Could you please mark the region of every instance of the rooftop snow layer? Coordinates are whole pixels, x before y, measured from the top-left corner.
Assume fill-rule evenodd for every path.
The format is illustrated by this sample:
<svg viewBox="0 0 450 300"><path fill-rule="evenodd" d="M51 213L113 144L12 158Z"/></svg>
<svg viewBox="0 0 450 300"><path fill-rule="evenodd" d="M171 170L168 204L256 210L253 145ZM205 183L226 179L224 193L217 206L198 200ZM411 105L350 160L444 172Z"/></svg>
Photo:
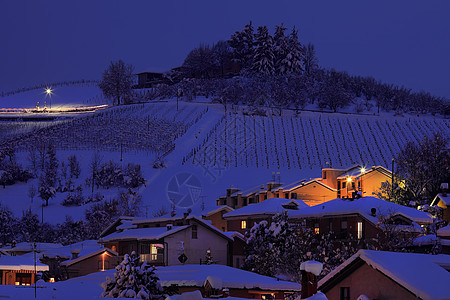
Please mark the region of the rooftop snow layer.
<svg viewBox="0 0 450 300"><path fill-rule="evenodd" d="M274 215L282 212L288 210L282 206L294 203L296 204L298 209L309 208L309 206L301 200L297 200L281 198L270 198L258 203L254 203L235 210L227 213L222 216L227 217L231 217L249 215Z"/></svg>
<svg viewBox="0 0 450 300"><path fill-rule="evenodd" d="M34 263L34 253L29 253L19 256L0 256L0 270L35 270ZM50 266L40 263L38 258L36 258L36 271L48 271Z"/></svg>
<svg viewBox="0 0 450 300"><path fill-rule="evenodd" d="M319 287L327 281L335 276L358 257L365 261L368 265L382 273L410 291L419 298L426 299L449 299L450 291L450 271L450 255L445 255L441 254L437 255L391 252L367 250L359 250L358 252L322 279L319 283Z"/></svg>
<svg viewBox="0 0 450 300"><path fill-rule="evenodd" d="M450 225L446 225L448 226L443 227L438 230L437 231L437 236L442 237L446 237L450 238Z"/></svg>
<svg viewBox="0 0 450 300"><path fill-rule="evenodd" d="M27 242L19 242L21 243L17 243L15 247L11 248L11 246L5 247L1 249L9 253L14 252L32 252L33 250L33 243ZM36 243L36 251L39 252L55 249L62 247L62 245L61 244L51 243Z"/></svg>
<svg viewBox="0 0 450 300"><path fill-rule="evenodd" d="M163 238L167 236L189 227L190 226L184 225L186 226L173 226L171 230L169 230L165 227L142 228L134 229L127 229L121 232L115 232L111 234L100 239L101 242L107 242L123 240L158 240Z"/></svg>
<svg viewBox="0 0 450 300"><path fill-rule="evenodd" d="M357 213L363 216L368 220L376 224L379 222L378 218L372 216L371 213L372 208L376 208L376 216L401 215L417 223L423 223L427 224L432 223L433 218L430 214L413 208L400 205L373 197L363 197L355 200L341 199L339 198L311 207L304 208L298 211L288 211L291 218L322 217L343 214L348 214Z"/></svg>
<svg viewBox="0 0 450 300"><path fill-rule="evenodd" d="M81 257L91 253L99 250L103 248L103 245L98 244L96 240L88 240L76 243L45 251L40 254L40 258L44 256L49 258L53 258L58 257L70 259L72 258L72 252L74 251L78 252L78 257Z"/></svg>
<svg viewBox="0 0 450 300"><path fill-rule="evenodd" d="M247 288L251 289L255 288L259 288L263 290L276 290L299 291L301 290L301 284L279 280L275 278L269 277L227 266L221 265L179 265L181 266L158 267L156 274L160 279L162 286L169 286L172 284L176 284L180 286L188 286L203 287L204 284L208 276L213 276L221 280L223 288Z"/></svg>

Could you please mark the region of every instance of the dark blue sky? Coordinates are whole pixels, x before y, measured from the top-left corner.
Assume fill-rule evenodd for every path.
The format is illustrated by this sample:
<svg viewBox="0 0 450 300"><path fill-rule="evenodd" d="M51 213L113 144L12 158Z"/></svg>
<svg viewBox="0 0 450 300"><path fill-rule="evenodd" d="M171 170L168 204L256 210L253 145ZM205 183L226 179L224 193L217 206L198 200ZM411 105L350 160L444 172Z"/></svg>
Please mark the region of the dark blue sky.
<svg viewBox="0 0 450 300"><path fill-rule="evenodd" d="M39 83L49 83L63 80L98 79L111 60L121 59L134 65L137 71L151 67L168 68L180 65L189 51L201 43L211 43L228 38L252 19L255 26L267 25L273 34L274 26L282 22L290 29L295 25L299 30L300 40L305 43L311 42L315 45L321 66L347 71L352 74L369 75L383 81L406 86L418 90L426 90L435 95L450 98L450 1L393 0L363 1L359 0L345 1L260 1L212 1L117 1L113 0L97 1L40 1L0 0L0 91L6 91Z"/></svg>

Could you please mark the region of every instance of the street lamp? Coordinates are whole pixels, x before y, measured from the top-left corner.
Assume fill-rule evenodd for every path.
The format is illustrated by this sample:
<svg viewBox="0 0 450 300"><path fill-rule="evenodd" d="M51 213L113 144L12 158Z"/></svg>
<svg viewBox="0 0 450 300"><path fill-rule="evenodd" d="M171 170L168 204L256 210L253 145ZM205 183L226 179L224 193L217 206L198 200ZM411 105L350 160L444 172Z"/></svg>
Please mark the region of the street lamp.
<svg viewBox="0 0 450 300"><path fill-rule="evenodd" d="M349 184L352 182L352 178L351 177L347 177L347 181L346 179L347 183L347 200L349 198L348 189Z"/></svg>
<svg viewBox="0 0 450 300"><path fill-rule="evenodd" d="M53 90L51 88L47 87L45 90L46 96L49 96L50 100L50 110L51 108L51 97L53 93Z"/></svg>
<svg viewBox="0 0 450 300"><path fill-rule="evenodd" d="M360 180L361 196L365 196L362 194L364 193L363 188L363 181L362 177L364 173L366 170L363 166L360 170L361 175L360 176Z"/></svg>

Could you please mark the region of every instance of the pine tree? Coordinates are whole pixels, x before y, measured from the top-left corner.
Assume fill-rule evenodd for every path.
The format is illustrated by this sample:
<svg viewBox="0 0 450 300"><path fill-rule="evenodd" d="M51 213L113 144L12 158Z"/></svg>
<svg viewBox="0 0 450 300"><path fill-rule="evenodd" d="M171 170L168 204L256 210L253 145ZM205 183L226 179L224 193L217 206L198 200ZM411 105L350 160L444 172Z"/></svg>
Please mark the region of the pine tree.
<svg viewBox="0 0 450 300"><path fill-rule="evenodd" d="M131 255L125 254L124 259L116 268L117 273L114 273L114 278L107 277L106 282L102 283L104 290L100 297L116 298L119 297L143 299L147 300L164 299L164 291L159 282L159 278L155 275L156 268L153 266L149 266L146 262L140 263L139 260L139 256L133 251Z"/></svg>
<svg viewBox="0 0 450 300"><path fill-rule="evenodd" d="M16 225L17 221L12 213L7 207L3 206L0 203L0 244L5 245L6 243L10 243L17 238L16 236L16 232L14 229Z"/></svg>
<svg viewBox="0 0 450 300"><path fill-rule="evenodd" d="M289 72L289 67L287 64L288 61L286 59L290 51L289 48L289 41L284 32L287 28L282 24L276 26L275 32L273 40L274 48L273 50L274 54L274 63L276 72L280 74L284 74Z"/></svg>
<svg viewBox="0 0 450 300"><path fill-rule="evenodd" d="M213 260L212 256L211 251L209 248L206 252L205 259L205 264L208 265L213 264Z"/></svg>
<svg viewBox="0 0 450 300"><path fill-rule="evenodd" d="M271 35L270 35L266 26L259 26L255 35L256 46L254 54L253 65L252 70L255 72L269 75L274 73L274 62L273 43L273 39Z"/></svg>
<svg viewBox="0 0 450 300"><path fill-rule="evenodd" d="M232 50L232 54L234 62L241 65L242 69L246 70L251 68L252 64L254 48L254 29L251 21L246 25L242 31L238 31L233 34L228 42Z"/></svg>
<svg viewBox="0 0 450 300"><path fill-rule="evenodd" d="M287 53L283 60L282 59L281 64L285 70L285 73L289 73L298 74L303 71L304 50L301 44L298 39L298 32L294 27L289 37L288 42L288 48Z"/></svg>

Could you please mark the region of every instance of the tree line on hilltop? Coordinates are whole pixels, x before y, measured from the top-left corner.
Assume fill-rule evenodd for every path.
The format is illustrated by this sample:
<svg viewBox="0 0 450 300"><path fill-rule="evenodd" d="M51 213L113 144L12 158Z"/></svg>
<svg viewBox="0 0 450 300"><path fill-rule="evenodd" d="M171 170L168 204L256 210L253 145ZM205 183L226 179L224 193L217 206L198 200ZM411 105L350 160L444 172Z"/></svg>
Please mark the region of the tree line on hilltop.
<svg viewBox="0 0 450 300"><path fill-rule="evenodd" d="M219 41L211 46L203 44L189 52L182 66L164 74L166 83L160 84L145 93L132 91L132 67L128 65L129 86L122 103L117 95L110 97L115 99L117 104L136 101L169 98L181 96L188 100L201 96L211 97L212 100L223 104L225 108L240 104L246 105L256 111L263 107L272 107L276 113L284 109L302 110L309 104L315 104L320 108L335 112L354 103L356 112L372 111L374 104L378 112L383 111L450 114L450 107L447 99L434 96L427 92L413 92L408 88L378 81L372 77L354 76L342 71L330 70L320 67L313 43L303 44L298 40L298 30L294 27L288 34L283 24L277 25L273 37L266 26L260 26L255 30L251 22L240 31L235 32L228 41ZM110 65L104 75L103 82L109 82L106 76L114 69L128 67L120 61Z"/></svg>

